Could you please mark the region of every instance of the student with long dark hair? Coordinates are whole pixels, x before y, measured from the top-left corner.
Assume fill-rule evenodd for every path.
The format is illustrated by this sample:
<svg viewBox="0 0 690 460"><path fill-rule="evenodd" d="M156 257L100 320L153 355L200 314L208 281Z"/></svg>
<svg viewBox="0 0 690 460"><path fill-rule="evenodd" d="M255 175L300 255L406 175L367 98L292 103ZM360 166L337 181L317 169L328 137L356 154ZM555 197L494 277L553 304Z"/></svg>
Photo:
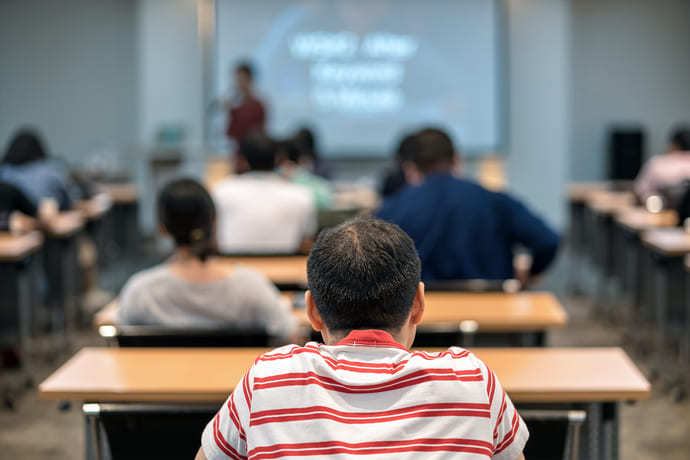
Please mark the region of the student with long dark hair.
<svg viewBox="0 0 690 460"><path fill-rule="evenodd" d="M133 325L158 325L174 327L219 328L231 325L235 327L265 327L269 333L287 337L293 333L295 322L287 306L282 301L276 288L261 274L249 268L240 266L230 267L213 257L216 252L215 233L216 212L213 201L204 187L194 180L180 179L167 184L158 195L158 207L160 230L174 239L176 247L174 256L166 263L141 272L133 276L122 290L117 323Z"/></svg>
<svg viewBox="0 0 690 460"><path fill-rule="evenodd" d="M53 199L62 211L72 208L71 183L67 171L60 163L49 156L40 135L33 130L25 129L16 133L10 142L0 165L0 179L20 189L33 204L38 207L43 199Z"/></svg>

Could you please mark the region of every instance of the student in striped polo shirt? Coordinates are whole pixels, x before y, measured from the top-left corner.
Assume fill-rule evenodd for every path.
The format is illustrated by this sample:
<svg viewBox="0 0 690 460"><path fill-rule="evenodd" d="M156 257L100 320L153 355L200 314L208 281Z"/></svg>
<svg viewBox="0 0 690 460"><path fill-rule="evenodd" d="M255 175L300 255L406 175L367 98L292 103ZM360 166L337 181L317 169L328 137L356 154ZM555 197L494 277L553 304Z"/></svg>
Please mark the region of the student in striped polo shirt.
<svg viewBox="0 0 690 460"><path fill-rule="evenodd" d="M321 330L325 344L309 343L302 347L293 345L280 348L259 357L205 429L197 459L246 459L313 458L440 459L444 458L513 460L524 459L522 452L528 437L527 428L491 370L471 353L455 346L442 353L409 352L424 311L424 285L420 281L420 262L411 239L398 226L369 218L358 218L320 234L308 260L309 290L306 295L307 314L315 330Z"/></svg>

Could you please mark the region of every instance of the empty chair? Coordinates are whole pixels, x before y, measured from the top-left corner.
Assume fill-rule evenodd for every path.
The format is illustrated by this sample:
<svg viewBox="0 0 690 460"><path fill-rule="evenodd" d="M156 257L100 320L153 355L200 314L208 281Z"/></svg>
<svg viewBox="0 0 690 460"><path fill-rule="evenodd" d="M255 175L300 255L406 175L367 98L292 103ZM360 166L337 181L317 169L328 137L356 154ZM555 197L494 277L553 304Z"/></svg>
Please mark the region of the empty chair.
<svg viewBox="0 0 690 460"><path fill-rule="evenodd" d="M95 460L146 460L150 459L183 460L193 459L199 446L202 431L218 410L218 405L204 405L119 403L117 404L83 404L82 409L95 445L91 446Z"/></svg>
<svg viewBox="0 0 690 460"><path fill-rule="evenodd" d="M581 428L586 419L586 412L578 410L520 410L519 412L529 429L530 433L530 439L524 450L525 458L532 460L579 460L580 434Z"/></svg>

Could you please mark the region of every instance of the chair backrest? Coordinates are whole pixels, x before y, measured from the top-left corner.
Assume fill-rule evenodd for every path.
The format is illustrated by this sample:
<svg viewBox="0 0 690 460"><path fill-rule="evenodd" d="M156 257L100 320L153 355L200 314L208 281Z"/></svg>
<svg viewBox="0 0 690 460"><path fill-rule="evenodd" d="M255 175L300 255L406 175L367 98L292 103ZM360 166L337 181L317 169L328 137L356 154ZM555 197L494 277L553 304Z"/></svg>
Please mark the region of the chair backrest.
<svg viewBox="0 0 690 460"><path fill-rule="evenodd" d="M175 329L156 326L100 326L99 334L111 343L115 343L121 347L268 347L278 344L278 339L268 334L264 329L250 328L216 329Z"/></svg>
<svg viewBox="0 0 690 460"><path fill-rule="evenodd" d="M518 410L521 416L529 428L530 438L524 450L525 458L532 460L579 460L580 430L586 419L586 412L578 410Z"/></svg>
<svg viewBox="0 0 690 460"><path fill-rule="evenodd" d="M206 425L218 411L220 405L144 404L124 403L112 404L83 404L82 410L90 425L96 460L102 460L108 458L112 460L143 460L147 459L188 460L194 457L201 444L201 433Z"/></svg>

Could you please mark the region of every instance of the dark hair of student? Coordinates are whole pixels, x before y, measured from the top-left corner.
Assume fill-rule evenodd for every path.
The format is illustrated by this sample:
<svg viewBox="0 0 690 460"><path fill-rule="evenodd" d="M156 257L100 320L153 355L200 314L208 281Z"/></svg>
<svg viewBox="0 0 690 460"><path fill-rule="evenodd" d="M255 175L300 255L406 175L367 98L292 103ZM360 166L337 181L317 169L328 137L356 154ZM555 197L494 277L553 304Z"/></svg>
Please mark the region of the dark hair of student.
<svg viewBox="0 0 690 460"><path fill-rule="evenodd" d="M330 331L345 331L372 328L396 331L402 327L409 315L421 276L421 264L412 240L396 225L368 217L359 217L322 232L317 239L307 260L308 285L319 313Z"/></svg>
<svg viewBox="0 0 690 460"><path fill-rule="evenodd" d="M690 126L679 126L672 131L670 138L670 143L678 149L682 151L690 151Z"/></svg>
<svg viewBox="0 0 690 460"><path fill-rule="evenodd" d="M395 152L395 157L398 164L400 166L407 161L413 161L415 154L415 149L417 148L418 144L417 138L415 133L408 133L401 139L399 143Z"/></svg>
<svg viewBox="0 0 690 460"><path fill-rule="evenodd" d="M216 212L212 198L204 187L194 179L178 179L170 182L161 190L158 196L158 213L159 221L173 238L177 246L188 246L193 254L202 261L206 261L208 257L216 253L214 228Z"/></svg>
<svg viewBox="0 0 690 460"><path fill-rule="evenodd" d="M39 160L47 158L47 154L40 136L35 132L31 130L21 130L14 135L9 144L1 164L19 165L26 164Z"/></svg>
<svg viewBox="0 0 690 460"><path fill-rule="evenodd" d="M295 144L298 149L301 156L309 156L315 163L319 159L316 147L316 143L314 134L312 130L306 127L301 127L295 134L293 138Z"/></svg>
<svg viewBox="0 0 690 460"><path fill-rule="evenodd" d="M238 73L243 73L248 76L251 81L254 77L254 73L253 66L247 61L242 61L238 63L237 63L235 67L235 72Z"/></svg>
<svg viewBox="0 0 690 460"><path fill-rule="evenodd" d="M275 166L277 149L276 143L265 134L259 130L255 130L248 134L240 143L239 152L246 160L251 170L260 171L272 171Z"/></svg>
<svg viewBox="0 0 690 460"><path fill-rule="evenodd" d="M420 172L425 175L435 172L448 171L452 168L455 155L455 151L452 140L444 131L436 128L426 128L421 131L415 136L416 140L416 147L412 150L413 154L413 161Z"/></svg>

